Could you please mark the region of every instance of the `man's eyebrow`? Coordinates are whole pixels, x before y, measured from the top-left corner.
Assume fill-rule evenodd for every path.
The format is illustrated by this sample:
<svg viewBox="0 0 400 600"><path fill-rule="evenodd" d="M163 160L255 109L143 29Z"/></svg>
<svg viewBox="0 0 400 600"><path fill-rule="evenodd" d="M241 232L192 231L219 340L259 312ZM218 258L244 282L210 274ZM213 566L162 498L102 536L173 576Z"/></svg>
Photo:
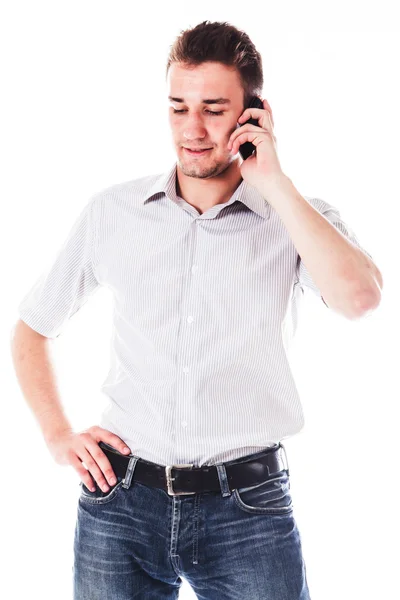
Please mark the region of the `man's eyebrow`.
<svg viewBox="0 0 400 600"><path fill-rule="evenodd" d="M212 99L204 99L203 98L202 103L209 104L228 104L232 102L229 99L221 97L218 98ZM170 96L168 96L168 99L175 102L182 103L184 102L184 99Z"/></svg>

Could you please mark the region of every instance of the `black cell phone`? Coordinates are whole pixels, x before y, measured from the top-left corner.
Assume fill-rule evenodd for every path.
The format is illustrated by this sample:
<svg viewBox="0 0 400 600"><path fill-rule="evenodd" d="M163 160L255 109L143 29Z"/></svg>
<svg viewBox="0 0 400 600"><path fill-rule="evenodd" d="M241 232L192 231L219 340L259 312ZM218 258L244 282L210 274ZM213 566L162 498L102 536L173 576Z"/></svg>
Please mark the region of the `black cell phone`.
<svg viewBox="0 0 400 600"><path fill-rule="evenodd" d="M244 161L245 160L252 155L255 149L255 145L250 142L246 142L239 146L239 151ZM253 108L251 107L259 108L263 108L263 103L261 99L257 96L253 96L250 101L246 108ZM259 126L258 120L253 118L249 118L246 122L239 124L242 126L248 123L254 125Z"/></svg>

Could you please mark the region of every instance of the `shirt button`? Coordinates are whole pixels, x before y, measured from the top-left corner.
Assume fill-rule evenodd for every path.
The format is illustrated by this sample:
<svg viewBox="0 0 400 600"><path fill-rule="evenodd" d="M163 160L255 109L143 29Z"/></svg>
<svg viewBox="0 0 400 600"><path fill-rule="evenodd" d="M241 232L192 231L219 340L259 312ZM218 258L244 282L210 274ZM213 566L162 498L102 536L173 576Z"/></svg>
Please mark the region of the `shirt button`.
<svg viewBox="0 0 400 600"><path fill-rule="evenodd" d="M187 425L187 421L182 421L182 423L181 423L183 427L186 427Z"/></svg>
<svg viewBox="0 0 400 600"><path fill-rule="evenodd" d="M191 269L192 273L194 273L198 270L198 266L197 265L193 265Z"/></svg>
<svg viewBox="0 0 400 600"><path fill-rule="evenodd" d="M184 367L183 370L184 373L189 373L189 368L188 367Z"/></svg>
<svg viewBox="0 0 400 600"><path fill-rule="evenodd" d="M194 319L193 316L189 316L187 319L188 324L189 323L192 323Z"/></svg>

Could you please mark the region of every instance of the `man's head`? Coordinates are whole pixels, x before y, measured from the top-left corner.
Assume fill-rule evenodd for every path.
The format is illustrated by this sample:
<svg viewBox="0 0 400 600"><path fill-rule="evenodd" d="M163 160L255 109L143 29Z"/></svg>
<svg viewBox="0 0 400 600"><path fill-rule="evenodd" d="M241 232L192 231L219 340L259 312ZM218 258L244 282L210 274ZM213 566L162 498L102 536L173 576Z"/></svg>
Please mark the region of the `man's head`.
<svg viewBox="0 0 400 600"><path fill-rule="evenodd" d="M169 120L180 169L188 177L205 178L212 177L223 172L236 159L229 152L227 145L231 133L236 129L238 117L242 114L252 96L261 94L263 82L262 65L261 57L246 34L226 23L212 23L205 21L194 28L183 32L173 45L168 60L166 72ZM201 155L192 155L184 148L211 148ZM209 100L219 100L212 104Z"/></svg>

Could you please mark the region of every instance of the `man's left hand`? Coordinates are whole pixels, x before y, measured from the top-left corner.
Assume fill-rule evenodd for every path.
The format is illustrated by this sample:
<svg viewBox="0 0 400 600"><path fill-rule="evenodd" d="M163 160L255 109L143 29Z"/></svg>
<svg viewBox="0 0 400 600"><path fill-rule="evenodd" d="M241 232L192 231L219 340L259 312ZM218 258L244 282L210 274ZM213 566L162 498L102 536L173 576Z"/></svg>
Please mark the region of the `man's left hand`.
<svg viewBox="0 0 400 600"><path fill-rule="evenodd" d="M273 132L273 128L274 124L271 109L266 99L262 99L264 108L246 108L238 120L239 124L245 122L250 118L258 119L259 126L248 124L239 127L231 134L228 145L232 155L235 155L239 150L239 146L246 142L251 142L256 148L255 153L243 161L240 167L242 177L246 182L255 187L262 193L265 189L268 183L275 183L286 177L282 170L277 154L276 145L276 138Z"/></svg>

